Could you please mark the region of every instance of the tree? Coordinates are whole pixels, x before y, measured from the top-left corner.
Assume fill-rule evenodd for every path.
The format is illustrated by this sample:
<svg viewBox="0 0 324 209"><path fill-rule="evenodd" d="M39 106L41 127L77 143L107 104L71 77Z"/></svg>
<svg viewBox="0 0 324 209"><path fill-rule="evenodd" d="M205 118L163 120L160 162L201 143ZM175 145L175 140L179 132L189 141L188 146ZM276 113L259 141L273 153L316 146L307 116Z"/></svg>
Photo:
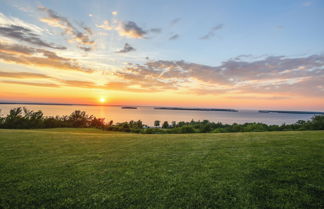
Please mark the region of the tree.
<svg viewBox="0 0 324 209"><path fill-rule="evenodd" d="M154 125L155 127L159 127L160 126L160 122L161 121L158 120L154 121Z"/></svg>
<svg viewBox="0 0 324 209"><path fill-rule="evenodd" d="M113 125L113 120L111 120L107 125L108 127L109 125L109 127Z"/></svg>
<svg viewBox="0 0 324 209"><path fill-rule="evenodd" d="M320 130L324 130L324 115L318 115L314 116L311 120L311 129Z"/></svg>
<svg viewBox="0 0 324 209"><path fill-rule="evenodd" d="M5 119L4 124L4 128L23 128L22 121L23 123L22 116L22 108L20 107L12 109L11 109L9 113Z"/></svg>
<svg viewBox="0 0 324 209"><path fill-rule="evenodd" d="M168 121L164 121L163 126L162 124L162 128L169 128L169 124Z"/></svg>
<svg viewBox="0 0 324 209"><path fill-rule="evenodd" d="M71 113L69 117L69 121L71 122L73 127L87 127L89 122L92 118L87 115L85 111L75 110L75 111Z"/></svg>
<svg viewBox="0 0 324 209"><path fill-rule="evenodd" d="M98 118L94 117L91 121L90 123L90 127L101 128L105 127L104 126L104 120L106 119L102 118Z"/></svg>

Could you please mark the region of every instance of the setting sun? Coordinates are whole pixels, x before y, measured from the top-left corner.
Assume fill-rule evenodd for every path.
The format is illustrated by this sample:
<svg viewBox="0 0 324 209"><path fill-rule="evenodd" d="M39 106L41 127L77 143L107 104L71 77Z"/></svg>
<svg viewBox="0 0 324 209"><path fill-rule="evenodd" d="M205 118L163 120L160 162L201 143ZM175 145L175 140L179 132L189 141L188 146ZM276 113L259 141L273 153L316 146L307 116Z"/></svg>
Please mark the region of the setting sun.
<svg viewBox="0 0 324 209"><path fill-rule="evenodd" d="M106 99L102 97L99 99L100 103L102 103L106 102Z"/></svg>

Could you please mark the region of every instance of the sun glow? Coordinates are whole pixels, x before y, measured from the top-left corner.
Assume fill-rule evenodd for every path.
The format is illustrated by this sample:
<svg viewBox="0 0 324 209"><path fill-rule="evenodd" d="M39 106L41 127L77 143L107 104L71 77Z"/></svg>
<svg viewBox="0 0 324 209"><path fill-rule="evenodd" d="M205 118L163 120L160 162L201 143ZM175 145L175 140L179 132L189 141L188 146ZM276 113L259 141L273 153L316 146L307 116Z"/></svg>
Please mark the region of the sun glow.
<svg viewBox="0 0 324 209"><path fill-rule="evenodd" d="M99 100L100 103L105 103L106 101L106 99L104 97L100 97Z"/></svg>

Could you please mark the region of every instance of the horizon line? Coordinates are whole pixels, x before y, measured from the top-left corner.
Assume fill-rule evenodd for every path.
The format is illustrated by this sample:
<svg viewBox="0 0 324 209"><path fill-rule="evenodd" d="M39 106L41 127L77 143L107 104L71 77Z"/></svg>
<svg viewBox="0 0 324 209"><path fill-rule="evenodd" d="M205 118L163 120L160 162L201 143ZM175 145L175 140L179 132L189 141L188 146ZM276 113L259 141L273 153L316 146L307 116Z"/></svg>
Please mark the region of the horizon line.
<svg viewBox="0 0 324 209"><path fill-rule="evenodd" d="M0 101L0 105L45 105L43 106L50 105L70 106L114 106L121 107L125 106L140 107L155 107L172 108L176 107L176 108L180 107L182 108L186 108L188 107L180 106L165 106L145 105L133 105L109 104L88 104L68 103L58 103L38 102L4 102ZM278 111L282 111L293 112L293 111L298 112L309 112L324 113L324 111L319 111L299 110L288 110L280 109L282 110L270 109L258 109L254 108L256 109L246 109L246 110L251 110L266 111L274 112ZM205 108L197 107L189 107L192 108L199 108L203 109ZM235 108L235 110L239 109L241 108ZM244 108L240 110L245 110Z"/></svg>

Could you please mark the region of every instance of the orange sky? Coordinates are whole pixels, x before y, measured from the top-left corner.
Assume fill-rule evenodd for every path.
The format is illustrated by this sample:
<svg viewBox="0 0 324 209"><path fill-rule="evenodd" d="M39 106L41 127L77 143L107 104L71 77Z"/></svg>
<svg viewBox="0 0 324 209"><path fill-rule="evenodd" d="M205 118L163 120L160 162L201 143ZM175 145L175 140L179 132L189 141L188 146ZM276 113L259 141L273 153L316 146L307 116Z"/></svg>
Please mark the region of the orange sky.
<svg viewBox="0 0 324 209"><path fill-rule="evenodd" d="M272 55L260 55L265 51L255 51L253 56L249 51L259 46L254 43L257 37L250 42L251 47L243 46L242 40L234 37L226 29L232 22L216 23L212 26L185 24L191 18L158 19L150 20L143 16L137 16L131 13L123 13L123 9L110 11L106 14L83 11L71 14L58 3L53 7L32 1L30 5L20 2L20 6L12 4L8 1L0 11L0 102L33 102L87 104L127 105L207 107L223 108L256 109L315 110L324 111L324 55L320 53L303 53L301 49L299 55L281 56L273 52L272 45L268 45L263 48L270 51ZM217 33L227 34L223 41L217 38ZM261 37L273 42L274 35L265 36ZM257 24L254 31L261 31L261 26ZM235 40L237 45L233 48L231 40ZM282 41L290 42L283 34ZM291 50L296 40L286 49ZM298 11L302 12L306 9L301 6ZM202 36L199 30L204 30L205 35ZM283 30L283 26L272 30ZM308 46L303 35L304 45ZM99 102L102 97L106 102ZM208 8L200 10L207 12ZM217 48L222 45L221 51ZM194 33L196 37L189 36Z"/></svg>

